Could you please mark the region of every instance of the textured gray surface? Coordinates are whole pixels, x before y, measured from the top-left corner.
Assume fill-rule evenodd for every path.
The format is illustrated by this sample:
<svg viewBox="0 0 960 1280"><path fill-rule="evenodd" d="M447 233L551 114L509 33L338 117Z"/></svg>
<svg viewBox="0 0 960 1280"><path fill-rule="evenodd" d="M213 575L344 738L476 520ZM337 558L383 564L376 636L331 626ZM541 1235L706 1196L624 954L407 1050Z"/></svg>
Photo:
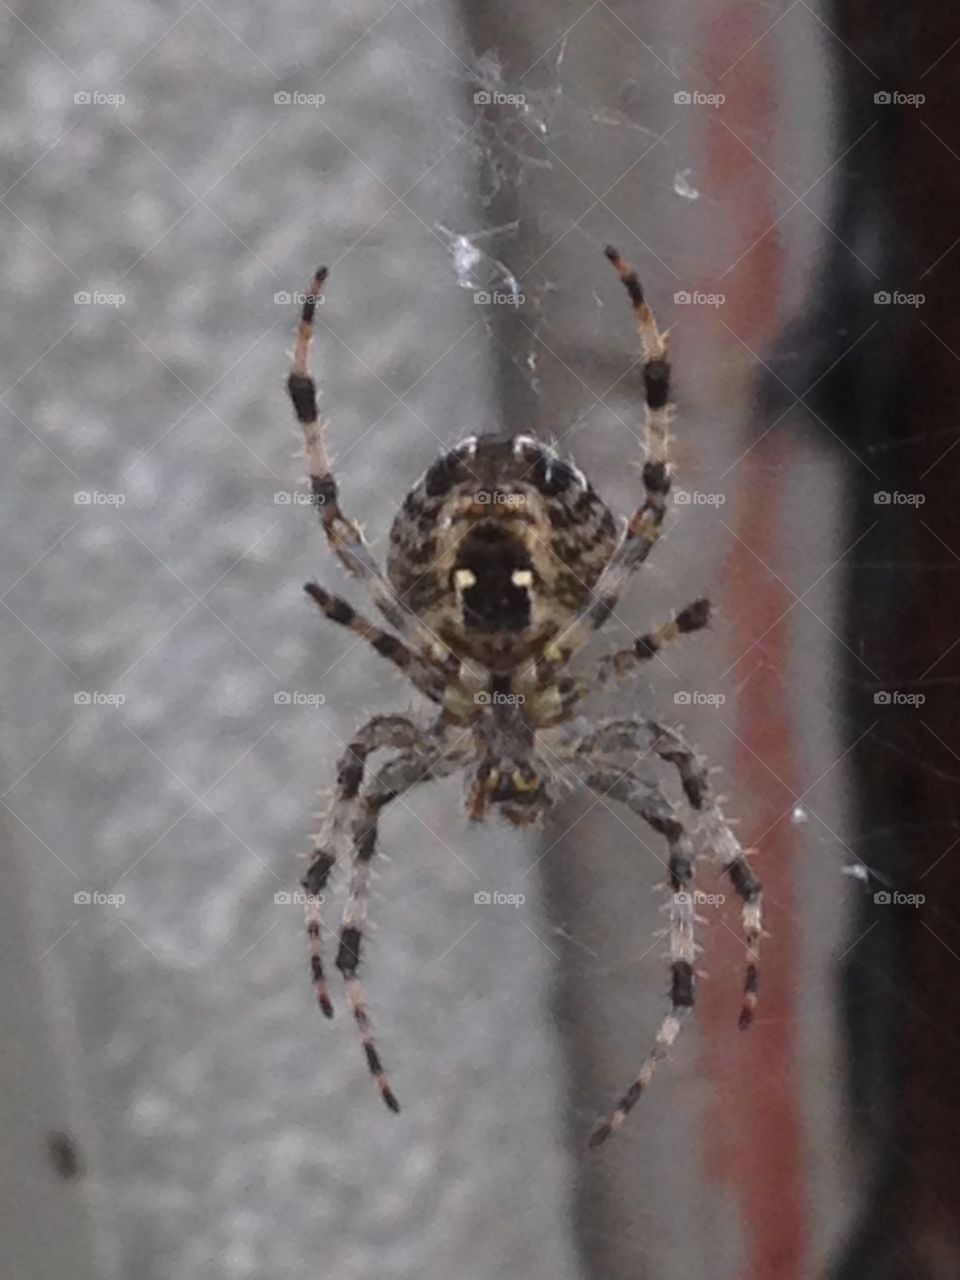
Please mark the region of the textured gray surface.
<svg viewBox="0 0 960 1280"><path fill-rule="evenodd" d="M32 10L2 19L18 60L0 85L8 135L4 227L6 418L14 465L5 470L4 636L11 734L7 747L9 825L43 905L33 928L42 971L68 998L78 1046L69 1064L120 1278L337 1276L603 1277L739 1275L740 1205L703 1171L702 1130L711 1090L694 1031L657 1081L658 1096L602 1160L585 1161L581 1141L599 1106L628 1081L663 1009L656 852L643 829L581 799L564 808L541 844L501 830L467 831L456 782L428 788L389 814L367 981L378 1034L405 1112L398 1121L380 1109L346 1017L322 1025L306 984L299 908L273 902L296 881L318 786L329 786L340 744L368 711L416 704L368 650L323 624L299 591L305 579L345 586L307 508L274 500L302 486L303 468L282 387L296 313L273 295L300 289L319 260L333 265L316 356L347 506L380 548L395 504L440 445L499 422L561 437L618 510L630 510L637 488L635 342L623 296L598 250L612 238L635 258L673 340L681 416L677 454L684 489L723 490L735 510L741 478L716 479L748 445L757 361L710 315L671 306L675 289L699 287L751 244L736 216L745 199L708 158L702 116L675 110L674 90L708 83L706 38L692 12L595 6L470 7L462 27L443 3L256 9L200 1L179 8ZM811 823L804 903L804 1068L833 1070L828 980L842 906L840 844ZM710 591L735 543L720 535L715 507L681 509L622 615L637 628ZM785 88L775 162L801 190L833 161L821 106L795 99L794 68L819 75L816 20L799 12L765 44ZM829 731L830 640L807 618L797 673L784 674L785 695L805 705L804 770L811 783L840 752ZM810 456L790 493L783 573L800 591L837 556L836 529L805 538L808 503L837 501L823 458ZM803 1099L814 1134L818 1254L838 1227L835 1092L831 1087ZM641 697L668 713L676 687L713 688L733 655L724 626L641 685ZM808 217L784 223L785 313L797 305L821 232ZM501 286L512 271L528 298L522 313L474 305L471 284ZM710 710L683 719L716 760L729 757L731 736ZM477 111L476 87L526 93L524 110ZM705 1000L733 1004L740 957L715 972ZM485 253L458 277L449 237L460 232ZM474 892L524 892L524 908L475 908ZM77 290L124 293L123 306L73 305ZM74 905L76 891L123 892L122 906ZM122 105L73 104L74 92L124 93ZM274 103L275 92L326 95L323 107ZM746 181L759 209L770 185L759 163ZM77 691L124 696L122 706L75 704ZM843 823L837 792L816 803L836 831ZM74 503L77 492L123 495L123 506ZM731 701L757 670L749 664L721 686ZM283 691L324 702L275 703Z"/></svg>
<svg viewBox="0 0 960 1280"><path fill-rule="evenodd" d="M198 4L177 11L88 9L67 18L40 6L29 17L35 36L6 15L21 60L3 87L24 125L8 143L10 183L39 161L7 195L5 273L19 320L5 332L8 426L17 464L5 472L7 582L3 624L13 723L20 726L7 799L49 908L46 964L65 972L100 1150L95 1169L110 1199L124 1277L301 1276L308 1265L338 1277L453 1273L468 1258L471 1277L574 1275L561 1221L568 1187L554 1044L542 995L553 957L515 917L474 908L476 889L513 887L522 843L464 831L457 785L424 793L385 822L386 866L368 970L372 1007L405 1113L398 1121L379 1108L347 1017L325 1026L310 1003L298 907L275 906L272 895L295 884L319 784L328 785L340 744L370 708L409 706L412 697L370 652L323 624L300 592L307 577L342 583L308 508L274 504L274 493L300 487L304 472L282 387L296 313L273 294L302 288L318 259L334 265L318 359L347 501L379 544L403 491L440 445L491 419L482 324L434 224L472 226L470 145L455 145L476 117L442 5L326 11L290 4L271 14ZM73 306L75 290L123 292L124 306ZM75 906L75 891L124 893L122 907ZM275 91L325 94L324 108L274 104ZM76 90L126 94L122 106L73 104ZM124 495L122 507L74 504L75 491ZM322 707L274 704L281 690L324 695ZM124 695L122 707L74 704L76 691ZM538 933L536 891L529 885L523 919Z"/></svg>

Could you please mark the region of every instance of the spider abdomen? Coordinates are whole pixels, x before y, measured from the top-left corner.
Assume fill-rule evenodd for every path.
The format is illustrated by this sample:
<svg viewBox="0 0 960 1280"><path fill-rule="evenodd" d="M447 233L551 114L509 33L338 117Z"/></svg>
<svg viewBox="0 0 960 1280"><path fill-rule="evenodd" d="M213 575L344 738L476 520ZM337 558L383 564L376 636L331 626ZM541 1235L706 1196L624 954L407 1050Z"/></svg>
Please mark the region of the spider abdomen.
<svg viewBox="0 0 960 1280"><path fill-rule="evenodd" d="M532 659L586 606L591 589L616 548L617 533L612 514L577 468L531 435L470 437L437 460L410 491L392 527L387 572L398 597L458 656L502 672Z"/></svg>

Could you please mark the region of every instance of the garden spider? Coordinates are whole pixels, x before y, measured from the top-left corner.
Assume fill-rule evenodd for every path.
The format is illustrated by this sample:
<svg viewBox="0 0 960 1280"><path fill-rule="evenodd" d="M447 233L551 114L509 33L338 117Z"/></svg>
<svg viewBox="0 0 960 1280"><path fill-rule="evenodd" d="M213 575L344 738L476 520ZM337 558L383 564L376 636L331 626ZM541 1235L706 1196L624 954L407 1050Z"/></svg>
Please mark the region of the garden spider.
<svg viewBox="0 0 960 1280"><path fill-rule="evenodd" d="M389 1109L400 1110L372 1037L367 1006L358 976L380 812L389 802L423 782L470 769L466 811L480 821L491 807L516 826L536 824L550 808L562 773L573 772L594 794L619 800L665 838L669 849L671 1006L635 1079L590 1140L596 1146L621 1126L668 1052L694 1000L694 843L671 801L639 765L648 753L675 766L702 839L741 899L746 966L740 1027L749 1027L756 1002L761 914L761 887L708 785L705 763L678 732L656 721L633 716L593 725L578 713L592 683L564 673L570 659L614 611L624 580L645 561L660 535L671 481L667 452L670 413L667 350L635 273L614 248L605 251L629 294L642 348L647 454L643 469L644 500L622 530L583 474L531 435L470 437L436 460L407 496L392 526L386 574L378 568L356 522L343 515L328 459L308 361L316 301L328 272L319 268L304 302L288 388L305 440L313 498L330 545L350 574L364 583L392 631L385 630L315 583L304 588L327 617L354 632L397 666L438 710L429 724L396 714L376 715L357 731L339 762L335 794L318 831L303 884L311 973L318 1004L328 1018L333 1011L324 973L320 902L337 858L349 859L351 870L336 959L371 1072ZM710 604L700 599L625 649L600 660L595 681L628 680L669 642L708 625ZM383 749L394 752L372 777L367 774L368 756Z"/></svg>

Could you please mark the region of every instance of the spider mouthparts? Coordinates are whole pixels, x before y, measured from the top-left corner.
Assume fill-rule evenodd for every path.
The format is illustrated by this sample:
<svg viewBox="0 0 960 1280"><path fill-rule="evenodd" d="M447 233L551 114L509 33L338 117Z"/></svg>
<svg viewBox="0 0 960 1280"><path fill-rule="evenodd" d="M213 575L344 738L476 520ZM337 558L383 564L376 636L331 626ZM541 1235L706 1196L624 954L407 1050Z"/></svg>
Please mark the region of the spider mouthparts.
<svg viewBox="0 0 960 1280"><path fill-rule="evenodd" d="M607 245L604 250L604 255L612 262L617 261L620 257L619 251L611 245Z"/></svg>
<svg viewBox="0 0 960 1280"><path fill-rule="evenodd" d="M321 282L326 279L328 272L328 268L322 265L316 269L315 278L316 282Z"/></svg>

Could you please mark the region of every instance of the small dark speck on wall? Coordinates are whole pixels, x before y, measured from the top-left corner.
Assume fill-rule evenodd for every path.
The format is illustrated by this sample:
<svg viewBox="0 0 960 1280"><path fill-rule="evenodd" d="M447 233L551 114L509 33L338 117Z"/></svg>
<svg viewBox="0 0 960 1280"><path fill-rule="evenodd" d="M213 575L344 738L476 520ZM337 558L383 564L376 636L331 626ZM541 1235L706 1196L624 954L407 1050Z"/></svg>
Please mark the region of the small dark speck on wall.
<svg viewBox="0 0 960 1280"><path fill-rule="evenodd" d="M73 1180L82 1176L85 1167L81 1152L75 1140L64 1131L54 1131L47 1136L46 1145L48 1157L57 1175L64 1180Z"/></svg>

